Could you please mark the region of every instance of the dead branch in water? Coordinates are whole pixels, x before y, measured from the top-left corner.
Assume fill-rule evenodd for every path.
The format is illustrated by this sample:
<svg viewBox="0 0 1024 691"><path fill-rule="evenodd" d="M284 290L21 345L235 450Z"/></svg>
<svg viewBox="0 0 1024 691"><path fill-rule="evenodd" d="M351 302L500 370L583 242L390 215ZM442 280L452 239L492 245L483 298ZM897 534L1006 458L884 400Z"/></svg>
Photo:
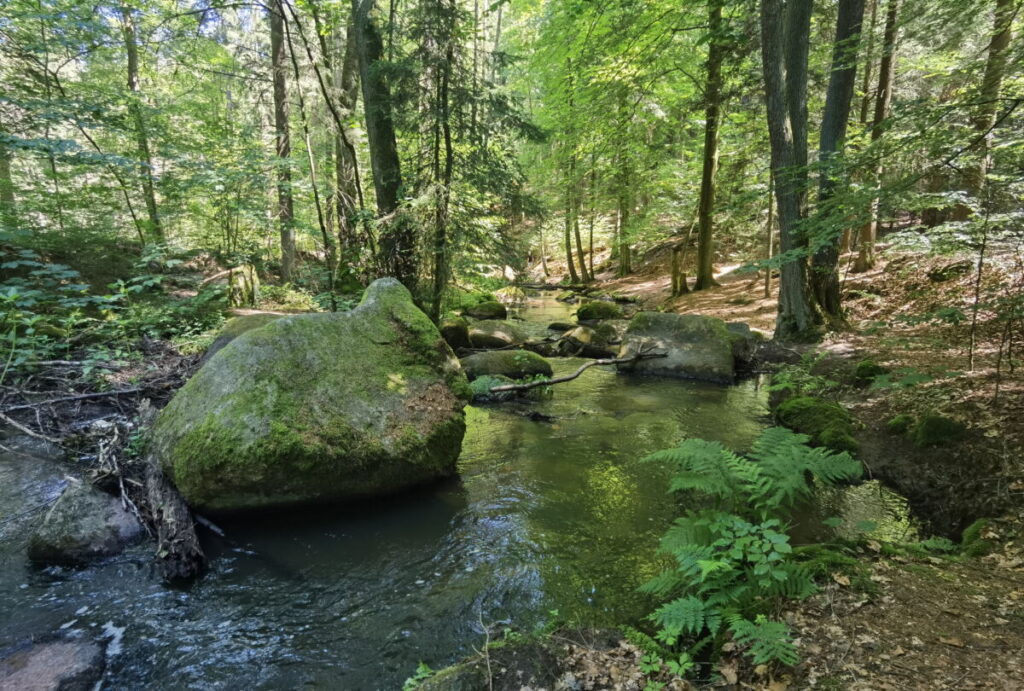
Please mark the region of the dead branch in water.
<svg viewBox="0 0 1024 691"><path fill-rule="evenodd" d="M644 349L631 356L622 358L611 358L597 359L583 364L572 374L545 380L539 380L518 384L509 384L492 387L489 391L493 393L516 391L523 391L538 387L567 382L575 379L589 368L595 366L624 364L631 363L644 359L668 357L666 353L654 353L647 349Z"/></svg>

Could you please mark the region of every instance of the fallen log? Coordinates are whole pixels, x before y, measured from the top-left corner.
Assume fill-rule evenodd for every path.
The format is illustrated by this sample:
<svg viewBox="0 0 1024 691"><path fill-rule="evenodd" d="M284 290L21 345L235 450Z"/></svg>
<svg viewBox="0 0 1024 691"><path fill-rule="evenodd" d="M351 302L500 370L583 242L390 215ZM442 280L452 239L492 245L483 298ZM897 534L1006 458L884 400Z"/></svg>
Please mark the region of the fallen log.
<svg viewBox="0 0 1024 691"><path fill-rule="evenodd" d="M168 480L153 458L146 458L145 481L146 502L149 510L148 518L157 539L157 549L156 558L164 580L170 583L192 580L206 571L207 559L200 545L192 512L176 489Z"/></svg>
<svg viewBox="0 0 1024 691"><path fill-rule="evenodd" d="M519 384L506 384L490 388L488 392L493 393L521 391L525 391L533 388L567 382L577 378L590 367L596 366L626 364L645 359L668 357L666 353L655 353L648 351L642 351L628 357L620 358L611 358L597 359L583 364L572 374L544 380L536 380Z"/></svg>

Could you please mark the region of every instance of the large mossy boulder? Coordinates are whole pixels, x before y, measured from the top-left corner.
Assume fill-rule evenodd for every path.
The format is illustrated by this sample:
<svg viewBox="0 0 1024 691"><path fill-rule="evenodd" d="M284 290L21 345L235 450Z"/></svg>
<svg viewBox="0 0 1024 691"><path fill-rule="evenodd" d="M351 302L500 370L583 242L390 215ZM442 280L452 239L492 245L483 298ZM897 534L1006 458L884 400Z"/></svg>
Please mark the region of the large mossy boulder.
<svg viewBox="0 0 1024 691"><path fill-rule="evenodd" d="M313 503L336 503L394 492L439 477L453 475L465 427L463 408L470 397L468 383L452 352L428 317L415 306L407 289L391 278L374 281L359 306L349 312L294 315L245 333L226 346L192 377L159 415L151 432L150 447L186 500L199 511L230 511Z"/></svg>
<svg viewBox="0 0 1024 691"><path fill-rule="evenodd" d="M446 318L441 322L440 329L441 334L444 339L453 350L468 348L471 346L469 335L469 324L464 318L455 316Z"/></svg>
<svg viewBox="0 0 1024 691"><path fill-rule="evenodd" d="M35 563L47 565L82 565L93 559L115 555L131 542L142 536L142 526L134 516L123 508L120 501L84 482L74 481L61 494L47 512L42 522L31 535L28 546L28 557Z"/></svg>
<svg viewBox="0 0 1024 691"><path fill-rule="evenodd" d="M782 424L800 433L810 436L813 444L837 451L846 451L855 454L860 448L853 436L854 420L847 410L837 403L810 396L795 396L784 401L775 409L775 415Z"/></svg>
<svg viewBox="0 0 1024 691"><path fill-rule="evenodd" d="M201 359L201 364L204 364L225 346L243 333L262 327L280 318L285 315L270 313L256 313L247 315L235 317L227 321Z"/></svg>
<svg viewBox="0 0 1024 691"><path fill-rule="evenodd" d="M523 344L527 340L525 334L516 326L508 322L497 320L486 320L472 323L469 328L469 337L472 348L489 349L506 348Z"/></svg>
<svg viewBox="0 0 1024 691"><path fill-rule="evenodd" d="M596 300L583 303L577 310L576 314L577 320L581 322L608 319L620 319L624 316L621 308L617 303L606 301Z"/></svg>
<svg viewBox="0 0 1024 691"><path fill-rule="evenodd" d="M664 354L665 357L645 359L618 366L621 371L661 376L694 379L731 384L735 375L735 361L732 335L722 320L709 316L651 312L639 312L631 321L625 333L619 353L620 358L630 357L642 351Z"/></svg>
<svg viewBox="0 0 1024 691"><path fill-rule="evenodd" d="M462 311L465 315L476 319L487 320L502 320L507 318L507 308L502 303L495 301L488 301L467 308Z"/></svg>
<svg viewBox="0 0 1024 691"><path fill-rule="evenodd" d="M462 368L470 381L485 375L498 375L512 379L521 379L540 375L548 377L554 376L550 363L541 356L533 352L525 350L497 350L473 354L461 360Z"/></svg>

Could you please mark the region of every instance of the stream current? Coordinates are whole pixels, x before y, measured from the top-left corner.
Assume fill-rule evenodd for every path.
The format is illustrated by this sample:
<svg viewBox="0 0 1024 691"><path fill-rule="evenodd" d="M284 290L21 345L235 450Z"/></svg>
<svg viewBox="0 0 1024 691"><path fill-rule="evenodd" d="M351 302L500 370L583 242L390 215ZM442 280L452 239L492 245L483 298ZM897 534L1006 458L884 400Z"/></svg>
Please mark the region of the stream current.
<svg viewBox="0 0 1024 691"><path fill-rule="evenodd" d="M607 626L644 616L653 605L635 589L660 569L656 543L678 511L666 490L666 470L642 460L645 455L696 435L743 451L767 424L766 396L753 380L729 387L688 381L620 376L608 368L591 368L576 380L554 387L554 396L528 408L552 416L552 422L531 422L511 406L469 406L458 479L338 513L239 519L221 524L227 537L209 539L210 573L188 589L163 587L151 564L151 543L135 546L118 558L82 569L35 569L24 559L24 541L36 507L59 492L65 481L61 469L30 444L0 452L0 651L56 630L111 639L104 689L241 689L266 688L399 689L421 660L437 669L471 652L484 641L484 628L530 631L554 618L573 626ZM545 295L532 298L518 315L535 334L552 321L570 321L573 308ZM574 371L583 359L552 359L557 375Z"/></svg>

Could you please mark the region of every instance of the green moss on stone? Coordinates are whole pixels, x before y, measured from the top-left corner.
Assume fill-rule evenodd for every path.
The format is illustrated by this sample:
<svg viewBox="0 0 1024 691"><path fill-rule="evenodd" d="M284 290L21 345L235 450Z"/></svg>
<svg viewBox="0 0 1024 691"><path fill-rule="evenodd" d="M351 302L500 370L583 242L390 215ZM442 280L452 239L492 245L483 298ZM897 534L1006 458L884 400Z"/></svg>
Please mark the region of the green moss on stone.
<svg viewBox="0 0 1024 691"><path fill-rule="evenodd" d="M973 557L985 556L995 550L999 545L982 537L984 530L991 525L991 520L982 518L975 521L962 531L962 535L961 544L964 554Z"/></svg>
<svg viewBox="0 0 1024 691"><path fill-rule="evenodd" d="M608 319L618 319L623 317L622 309L616 304L612 302L598 300L586 302L578 308L576 315L578 321L582 321Z"/></svg>
<svg viewBox="0 0 1024 691"><path fill-rule="evenodd" d="M782 424L798 432L809 435L815 444L839 451L858 452L859 446L853 437L854 423L849 413L840 404L809 396L797 396L786 400L780 404L776 410L776 416Z"/></svg>
<svg viewBox="0 0 1024 691"><path fill-rule="evenodd" d="M966 427L960 422L938 414L931 413L923 416L914 427L912 433L912 439L916 445L923 448L941 446L961 440L966 434Z"/></svg>
<svg viewBox="0 0 1024 691"><path fill-rule="evenodd" d="M477 319L488 320L501 320L507 318L507 309L502 303L495 301L489 301L468 307L463 310L464 314Z"/></svg>
<svg viewBox="0 0 1024 691"><path fill-rule="evenodd" d="M889 433L896 435L901 435L906 433L915 423L915 419L913 415L903 413L895 416L886 422L886 428Z"/></svg>
<svg viewBox="0 0 1024 691"><path fill-rule="evenodd" d="M487 352L478 353L462 359L461 364L467 376L470 381L485 375L499 375L513 379L520 379L538 375L550 377L554 374L549 362L539 355L530 351L522 350L496 350Z"/></svg>
<svg viewBox="0 0 1024 691"><path fill-rule="evenodd" d="M853 376L854 383L858 386L864 387L870 385L876 377L890 373L889 369L876 363L873 360L867 359L857 363L854 369Z"/></svg>

